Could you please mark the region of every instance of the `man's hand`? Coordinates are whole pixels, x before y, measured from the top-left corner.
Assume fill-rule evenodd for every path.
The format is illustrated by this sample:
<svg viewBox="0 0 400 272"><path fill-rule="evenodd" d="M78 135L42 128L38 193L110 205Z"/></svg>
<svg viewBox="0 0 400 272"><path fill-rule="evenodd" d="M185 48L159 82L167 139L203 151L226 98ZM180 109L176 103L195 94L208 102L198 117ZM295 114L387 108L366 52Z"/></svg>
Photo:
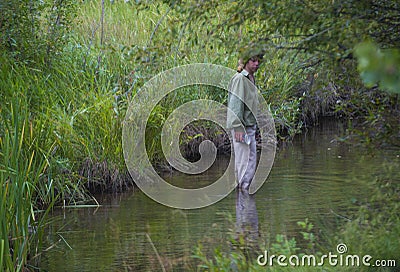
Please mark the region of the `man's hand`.
<svg viewBox="0 0 400 272"><path fill-rule="evenodd" d="M238 142L242 142L244 141L243 136L244 138L244 132L235 132L235 141Z"/></svg>

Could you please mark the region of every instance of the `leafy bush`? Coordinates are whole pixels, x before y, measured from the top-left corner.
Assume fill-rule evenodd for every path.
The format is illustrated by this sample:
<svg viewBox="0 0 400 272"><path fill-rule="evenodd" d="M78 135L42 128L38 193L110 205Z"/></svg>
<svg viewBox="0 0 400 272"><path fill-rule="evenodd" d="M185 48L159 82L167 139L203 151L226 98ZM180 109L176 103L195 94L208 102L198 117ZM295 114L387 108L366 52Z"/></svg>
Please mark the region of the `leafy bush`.
<svg viewBox="0 0 400 272"><path fill-rule="evenodd" d="M72 25L72 21L75 16L76 6L76 2L72 1L51 1L47 0L41 1L17 0L15 1L2 1L0 4L0 9L2 16L0 20L0 48L7 51L15 60L26 64L33 63L35 64L44 62L49 64L54 56L62 52L68 41L68 34Z"/></svg>

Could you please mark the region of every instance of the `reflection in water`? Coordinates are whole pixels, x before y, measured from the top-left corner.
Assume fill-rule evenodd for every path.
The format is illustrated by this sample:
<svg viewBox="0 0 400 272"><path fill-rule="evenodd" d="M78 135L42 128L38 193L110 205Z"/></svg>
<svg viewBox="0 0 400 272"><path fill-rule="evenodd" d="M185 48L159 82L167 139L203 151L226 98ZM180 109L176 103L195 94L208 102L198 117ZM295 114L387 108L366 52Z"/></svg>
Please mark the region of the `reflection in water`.
<svg viewBox="0 0 400 272"><path fill-rule="evenodd" d="M77 209L54 210L50 218L43 245L40 266L41 271L160 271L160 258L167 271L196 271L197 259L192 258L194 248L202 244L204 253L214 257L214 249L220 247L224 250L232 240L232 221L226 219L226 215L236 215L236 239L227 250L234 248L246 249L245 256L254 262L275 238L279 234L298 239L296 246L302 247L302 229L296 222L307 220L314 223L316 229L336 230L341 222L336 214L347 215L349 211L360 209L353 203L369 201L371 188L367 185L382 173L383 166L398 159L399 150L377 150L373 156L368 155L369 150L359 147L345 145L335 139L343 133L342 125L336 123L323 123L318 127L296 137L291 144L280 148L267 181L254 196L240 191L234 192L219 202L205 208L193 210L175 210L164 206L148 198L145 194L138 190L119 195L110 195L96 198L101 205L95 213L92 209ZM218 179L225 170L228 161L221 157L206 174L198 175L189 175L182 173L174 173L170 178L173 184L182 188L201 188ZM244 269L240 259L233 259L232 263L237 264L239 271L249 271ZM260 250L251 246L256 240ZM248 256L251 248L255 257ZM61 214L62 220L55 220Z"/></svg>
<svg viewBox="0 0 400 272"><path fill-rule="evenodd" d="M241 190L237 190L236 205L236 227L237 235L242 238L249 243L253 243L257 241L259 236L258 219L258 215L256 207L255 196L254 194L250 195L247 191Z"/></svg>
<svg viewBox="0 0 400 272"><path fill-rule="evenodd" d="M259 232L259 225L258 214L256 206L255 195L251 194L247 191L238 189L236 193L236 246L241 250L248 261L254 260L255 256L259 250L258 246L259 242L260 233ZM237 270L232 267L234 271Z"/></svg>

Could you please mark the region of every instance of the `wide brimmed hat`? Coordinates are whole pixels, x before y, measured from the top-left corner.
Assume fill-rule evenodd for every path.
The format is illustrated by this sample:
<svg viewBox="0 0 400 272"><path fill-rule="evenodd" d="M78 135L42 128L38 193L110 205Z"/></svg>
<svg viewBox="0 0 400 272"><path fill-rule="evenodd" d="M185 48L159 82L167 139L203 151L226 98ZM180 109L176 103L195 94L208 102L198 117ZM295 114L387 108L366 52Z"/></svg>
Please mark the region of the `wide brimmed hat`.
<svg viewBox="0 0 400 272"><path fill-rule="evenodd" d="M247 63L249 59L253 57L257 57L260 59L262 59L265 53L265 49L263 44L262 44L251 43L239 49L239 59L240 59L245 63Z"/></svg>
<svg viewBox="0 0 400 272"><path fill-rule="evenodd" d="M262 59L265 53L265 49L263 44L257 44L252 42L245 46L239 49L239 51L238 70L244 68L248 61L252 58L256 57L260 60Z"/></svg>

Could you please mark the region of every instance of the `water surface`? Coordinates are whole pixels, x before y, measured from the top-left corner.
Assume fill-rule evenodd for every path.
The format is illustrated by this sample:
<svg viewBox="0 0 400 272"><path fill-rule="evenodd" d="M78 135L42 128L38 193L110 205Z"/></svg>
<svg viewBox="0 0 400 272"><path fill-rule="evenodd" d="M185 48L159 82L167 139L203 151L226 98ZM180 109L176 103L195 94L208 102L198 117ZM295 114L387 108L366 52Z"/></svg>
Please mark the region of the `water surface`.
<svg viewBox="0 0 400 272"><path fill-rule="evenodd" d="M366 183L372 181L382 170L382 165L387 161L398 160L399 152L394 150L379 150L372 157L367 150L361 147L348 146L337 140L343 133L343 126L335 122L326 122L295 138L293 142L279 148L269 179L252 198L233 192L220 202L205 208L194 210L179 210L166 207L150 199L139 190L117 195L96 196L102 207L97 208L69 209L55 211L49 229L45 235L45 248L52 247L41 256L41 269L48 271L162 271L162 267L167 271L186 271L195 270L195 263L192 257L195 247L201 244L205 253L217 246L228 248L231 235L235 227L250 228L266 248L273 241L278 233L299 239L300 228L297 223L308 218L315 226L316 231L323 231L341 224L347 216L351 216L350 211L356 209L358 201L365 201L370 195ZM193 182L198 187L218 178L225 169L227 159L222 157L206 174L191 176L177 173L166 177L182 187L190 187Z"/></svg>

